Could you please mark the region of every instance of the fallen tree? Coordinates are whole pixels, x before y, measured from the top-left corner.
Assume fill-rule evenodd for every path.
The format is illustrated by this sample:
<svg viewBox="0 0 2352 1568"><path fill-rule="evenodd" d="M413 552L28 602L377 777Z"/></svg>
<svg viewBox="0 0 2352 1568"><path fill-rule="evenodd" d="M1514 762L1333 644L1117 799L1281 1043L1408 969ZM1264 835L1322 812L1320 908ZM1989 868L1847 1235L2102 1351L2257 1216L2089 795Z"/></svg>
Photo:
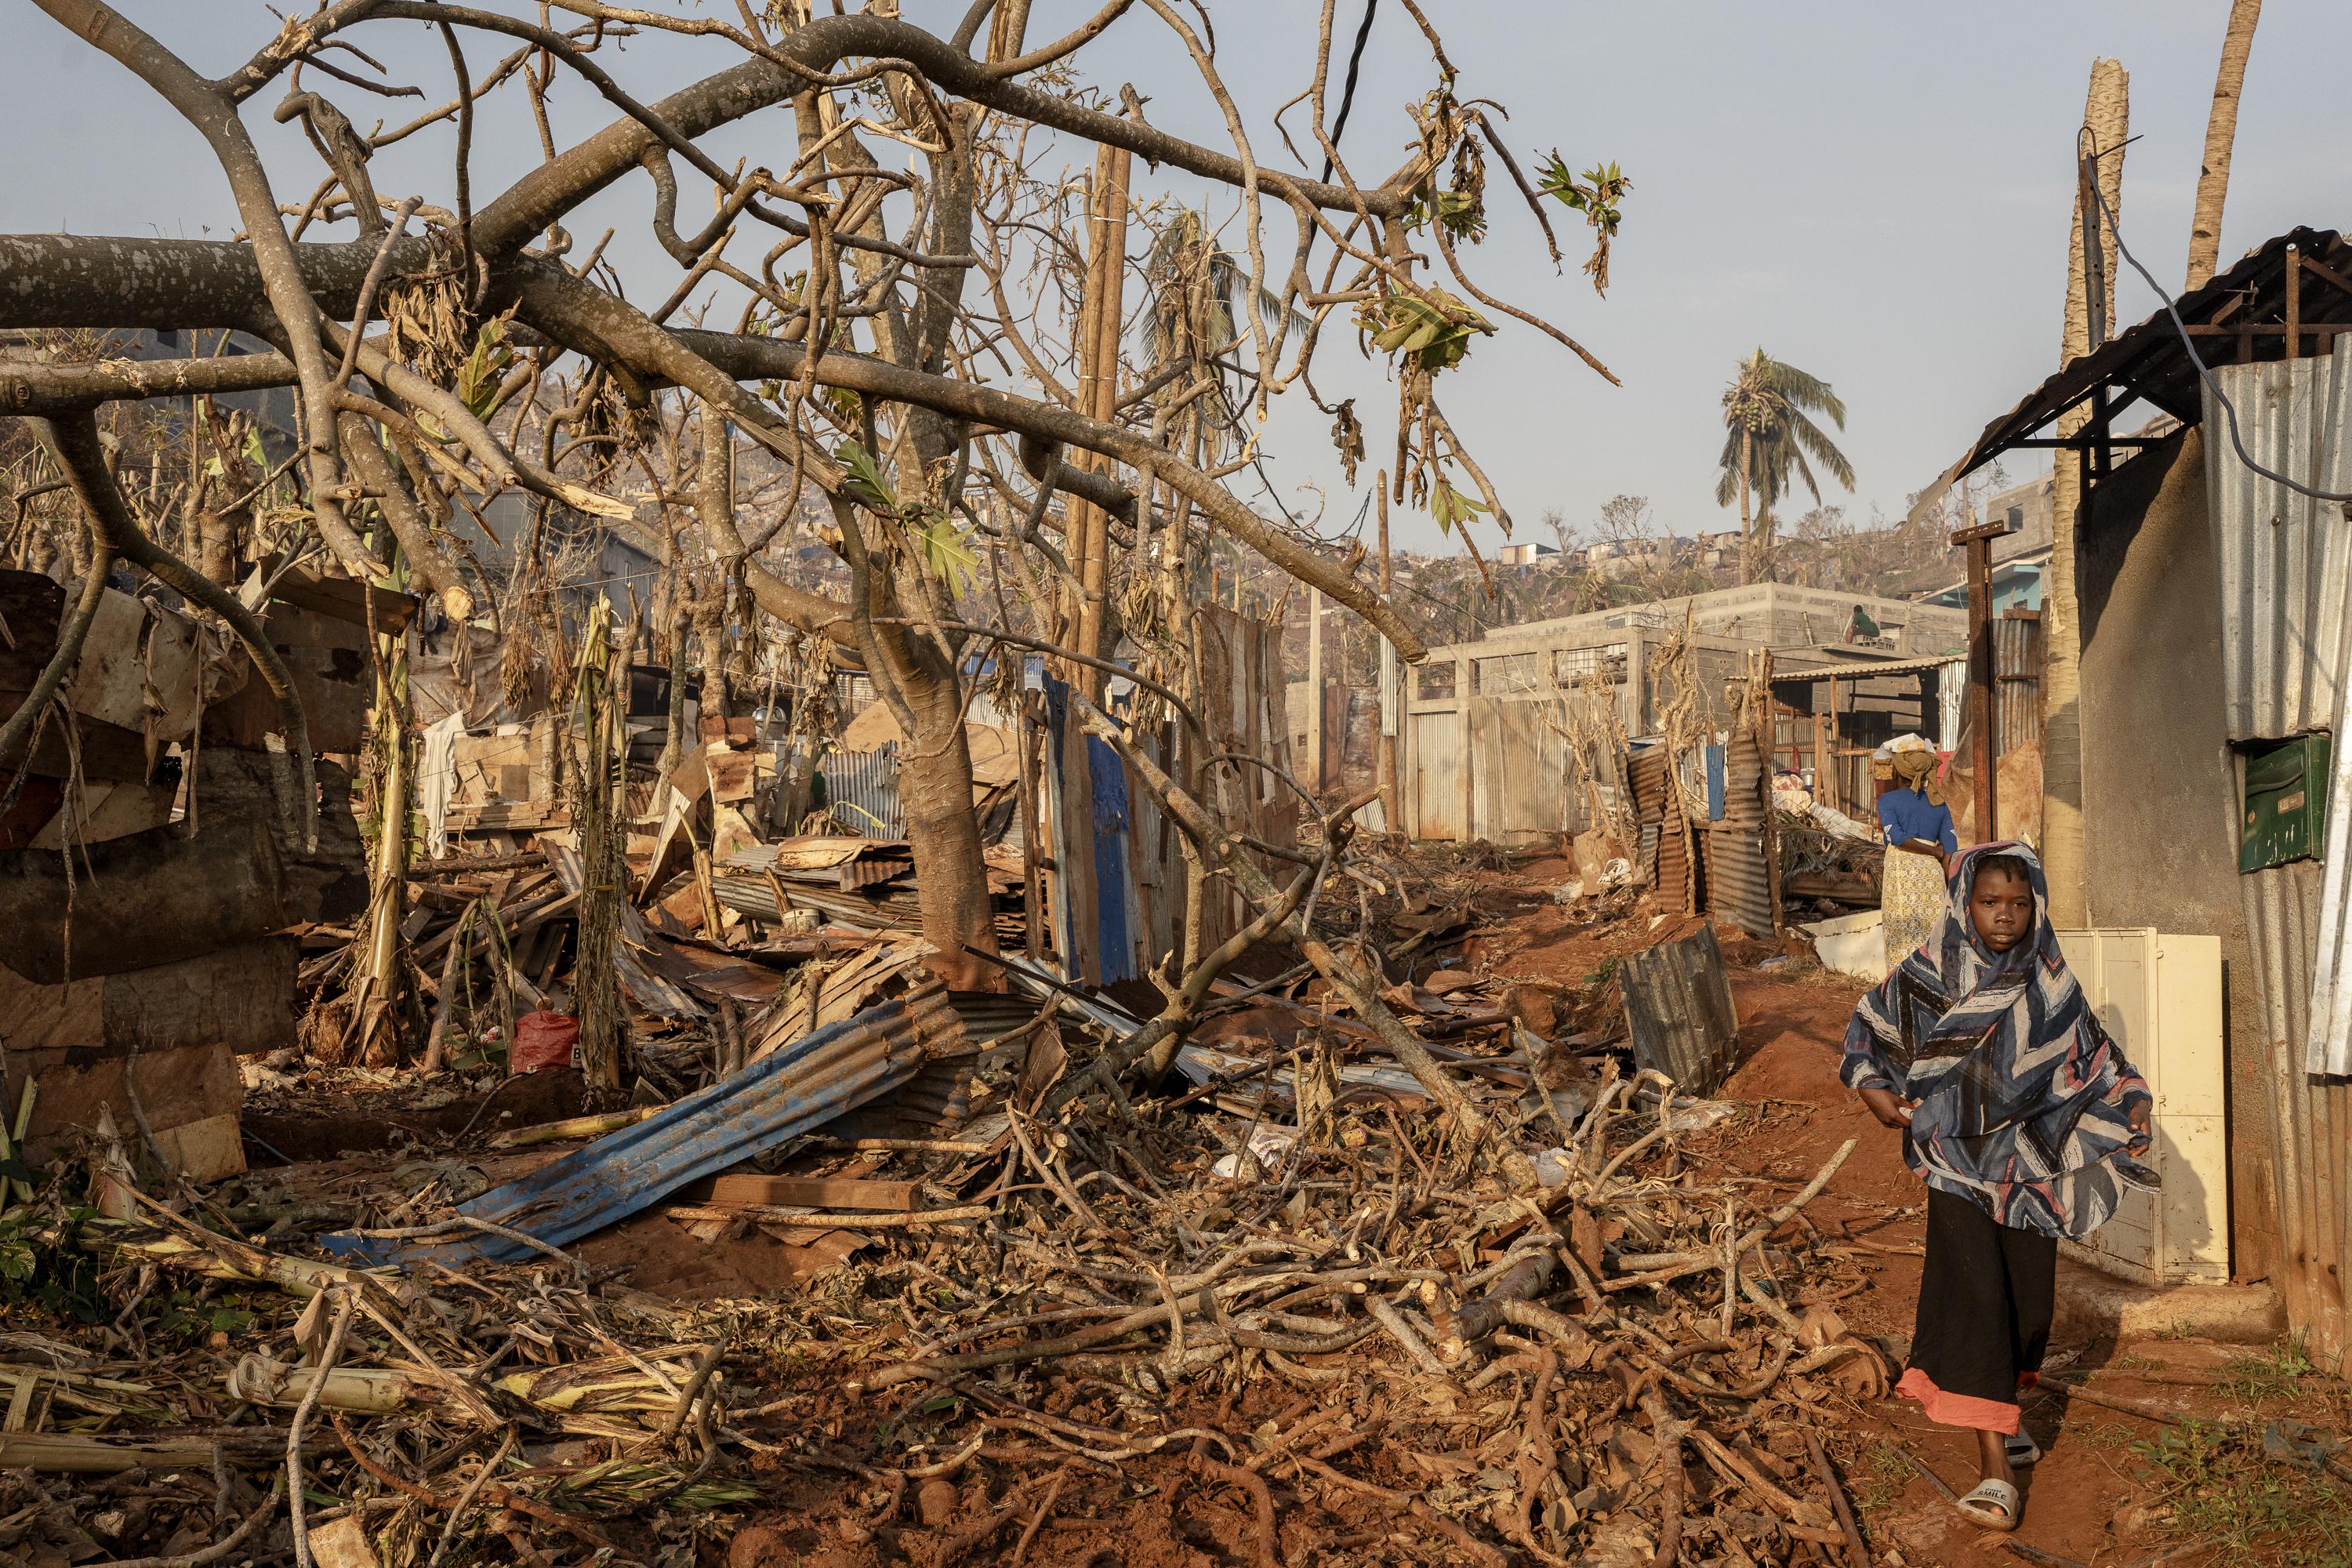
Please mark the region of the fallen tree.
<svg viewBox="0 0 2352 1568"><path fill-rule="evenodd" d="M1388 486L1454 525L1509 517L1432 391L1495 322L1430 278L1539 329L1608 374L1559 330L1479 289L1460 257L1487 231L1486 157L1502 161L1558 259L1547 201L1585 213L1602 279L1617 186L1579 184L1555 156L1531 183L1416 9L1435 71L1396 168L1374 183L1351 172L1326 114L1334 16L1327 5L1304 117L1321 179L1276 120L1295 170L1263 159L1219 74L1213 34L1164 0L1113 0L1070 35L1034 44L1024 3L981 1L946 35L887 12L816 17L805 3L733 21L571 1L534 15L413 0L344 0L286 23L239 67L215 79L96 0L40 0L48 16L134 75L207 144L227 178L244 234L224 242L49 235L0 237L0 327L71 334L145 329L250 332L275 352L156 362L96 349L0 367L0 409L74 430L127 401L296 389L299 449L265 478L277 510L225 508L196 477L178 517L126 493L100 531L135 563L202 604L205 576L184 563L322 545L348 576L432 593L457 621L537 622L562 649L555 574L529 560L555 516L591 516L654 552L672 583L647 639L656 658L698 631L707 687L724 697L742 607L868 676L902 731L901 779L933 964L951 984L992 984L992 931L963 728L974 666L996 633L1048 650L1090 699L1120 658L1186 690L1185 613L1218 535L1364 616L1411 660L1424 646L1414 626L1304 526L1261 517L1221 482L1254 459L1271 397L1303 386L1333 313L1348 311L1364 353L1392 362L1401 391ZM1228 132L1210 145L1152 126L1130 88L1116 110L1076 75L1086 48L1112 26L1164 28ZM585 202L642 174L651 189L650 231L684 276L654 307L562 228ZM446 54L452 96L408 123L364 133L336 97L425 95L368 49L423 26ZM472 199L484 100L522 96L541 128L541 162L484 203ZM1237 196L1239 244L1222 249L1197 213L1141 207L1127 192L1132 158ZM501 585L475 561L458 525L508 490L527 498L532 531ZM454 136L446 189L394 198L370 166L383 147L425 133ZM655 94L624 81L618 42L658 31L682 35L703 75ZM768 109L793 115L793 161L783 170L725 163L704 142ZM322 167L305 175L268 163L246 125L246 108L278 92L274 118L300 125ZM560 148L543 110L559 79L611 105L604 129ZM772 551L817 536L833 548L847 581L793 582ZM1144 273L1147 363L1123 355L1126 274ZM678 228L679 161L709 186L714 216L695 233ZM734 479L739 440L762 455L770 484L755 513ZM1263 206L1287 209L1297 232L1287 262L1268 262ZM1065 139L1094 149L1095 178L1076 185L1048 164ZM1365 441L1352 405L1327 407L1351 474ZM398 985L397 943L377 945L375 984ZM1157 230L1139 269L1126 241L1137 216ZM396 759L412 721L394 712L385 743ZM371 921L396 926L401 900L379 897ZM301 755L299 710L284 714L283 740ZM510 52L482 72L470 54L486 43ZM740 310L732 331L707 324L720 304ZM386 703L405 686L386 664Z"/></svg>

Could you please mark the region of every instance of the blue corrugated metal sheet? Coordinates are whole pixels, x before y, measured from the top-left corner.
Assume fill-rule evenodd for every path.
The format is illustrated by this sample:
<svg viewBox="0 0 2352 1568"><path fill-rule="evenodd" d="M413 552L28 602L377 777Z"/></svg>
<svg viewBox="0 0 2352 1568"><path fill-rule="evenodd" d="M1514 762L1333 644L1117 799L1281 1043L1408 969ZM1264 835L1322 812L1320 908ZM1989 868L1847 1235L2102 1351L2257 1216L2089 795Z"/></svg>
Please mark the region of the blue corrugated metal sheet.
<svg viewBox="0 0 2352 1568"><path fill-rule="evenodd" d="M1129 929L1129 911L1131 896L1129 798L1125 766L1116 752L1097 736L1087 737L1094 817L1099 945L1098 963L1103 984L1136 978L1135 946Z"/></svg>
<svg viewBox="0 0 2352 1568"><path fill-rule="evenodd" d="M682 1187L816 1127L908 1081L929 1056L952 1051L963 1043L960 1017L942 989L929 983L902 999L882 1004L803 1037L635 1125L607 1135L526 1176L458 1205L457 1214L502 1225L558 1247L623 1220ZM521 1262L538 1255L518 1243L486 1234L475 1238L421 1246L403 1254L407 1260ZM389 1245L353 1236L324 1238L331 1249L347 1256L385 1258Z"/></svg>

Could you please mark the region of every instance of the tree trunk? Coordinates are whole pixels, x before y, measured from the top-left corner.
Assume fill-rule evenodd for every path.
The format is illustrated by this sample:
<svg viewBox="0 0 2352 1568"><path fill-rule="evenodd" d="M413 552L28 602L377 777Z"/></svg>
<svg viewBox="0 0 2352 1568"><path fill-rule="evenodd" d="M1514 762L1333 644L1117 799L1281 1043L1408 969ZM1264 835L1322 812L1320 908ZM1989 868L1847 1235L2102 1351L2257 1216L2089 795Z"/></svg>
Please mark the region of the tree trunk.
<svg viewBox="0 0 2352 1568"><path fill-rule="evenodd" d="M2261 0L2233 0L2220 60L2195 204L2184 288L2192 290L2210 281L2216 268L2221 227L2227 192L2242 83L2261 9Z"/></svg>
<svg viewBox="0 0 2352 1568"><path fill-rule="evenodd" d="M1738 488L1741 548L1739 572L1741 583L1745 584L1752 580L1754 564L1752 531L1750 514L1750 468L1752 457L1752 430L1742 428Z"/></svg>
<svg viewBox="0 0 2352 1568"><path fill-rule="evenodd" d="M911 635L877 627L894 678L915 719L914 729L901 740L898 784L908 837L918 869L917 886L925 937L935 950L929 963L943 983L954 989L1001 989L1002 972L965 952L997 952L978 817L973 808L971 759L962 710L962 690L951 669L940 668L936 652L916 645Z"/></svg>
<svg viewBox="0 0 2352 1568"><path fill-rule="evenodd" d="M370 1066L390 1066L396 1060L408 961L402 929L406 914L405 889L412 793L407 735L410 713L405 637L378 636L376 639L375 739L380 751L376 796L378 835L371 868L371 897L362 980L366 1017L362 1033L361 1060Z"/></svg>
<svg viewBox="0 0 2352 1568"><path fill-rule="evenodd" d="M2063 928L2081 927L2088 919L2081 802L2080 618L2076 584L2078 521L2083 498L2080 466L2072 453L2061 448L2053 468L2053 542L2045 606L2043 863L2048 882L2053 922ZM2096 150L2105 153L2095 163L2099 194L2119 220L2123 153L2128 121L2128 76L2117 60L2102 58L2093 65L2084 119ZM2062 346L2062 363L2090 350L2083 205L2078 184ZM2111 229L2095 211L2088 216L2102 223L2105 295L2112 300L2117 255ZM2079 434L2090 421L2089 410L2078 406L2057 421L2061 438Z"/></svg>

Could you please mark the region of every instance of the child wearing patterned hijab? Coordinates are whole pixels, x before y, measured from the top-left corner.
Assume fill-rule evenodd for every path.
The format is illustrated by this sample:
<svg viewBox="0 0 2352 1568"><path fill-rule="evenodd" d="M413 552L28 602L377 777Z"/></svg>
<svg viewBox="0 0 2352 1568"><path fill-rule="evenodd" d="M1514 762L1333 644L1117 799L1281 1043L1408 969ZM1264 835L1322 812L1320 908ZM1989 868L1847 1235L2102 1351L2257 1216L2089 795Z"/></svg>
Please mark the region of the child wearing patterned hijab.
<svg viewBox="0 0 2352 1568"><path fill-rule="evenodd" d="M2013 1530L2021 1513L2013 1468L2038 1460L2040 1450L2022 1431L2017 1392L2035 1381L2053 1317L2056 1240L2084 1236L2114 1215L2122 1184L2154 1180L2130 1159L2148 1148L2149 1089L2090 1010L2057 947L2040 863L2024 845L1994 842L1958 857L1939 928L1859 1004L1845 1039L1841 1076L1884 1124L1903 1130L1906 1161L1928 1186L1927 1253L1909 1366L1899 1386L1937 1423L1978 1430L1981 1483L1959 1501L1963 1513L1986 1528Z"/></svg>

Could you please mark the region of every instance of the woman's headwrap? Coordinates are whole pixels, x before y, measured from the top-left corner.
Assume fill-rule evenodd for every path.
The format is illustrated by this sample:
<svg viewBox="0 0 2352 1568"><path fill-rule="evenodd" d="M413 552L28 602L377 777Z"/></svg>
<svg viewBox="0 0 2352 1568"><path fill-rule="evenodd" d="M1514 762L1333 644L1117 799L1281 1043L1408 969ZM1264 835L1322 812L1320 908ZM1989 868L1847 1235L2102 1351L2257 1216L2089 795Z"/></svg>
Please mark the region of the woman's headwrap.
<svg viewBox="0 0 2352 1568"><path fill-rule="evenodd" d="M2050 919L2044 874L2029 847L2003 842L1974 847L1957 858L1946 911L1937 931L1860 1002L1847 1033L1840 1075L1851 1089L1882 1088L1917 1103L1906 1139L1906 1159L1930 1186L1970 1198L2004 1226L2078 1238L2111 1217L2120 1198L2118 1179L2145 1184L2154 1178L2126 1157L2145 1151L2150 1140L2129 1126L2130 1108L2151 1098L2146 1084L2092 1012L2060 951ZM1969 910L1978 866L1993 855L2012 858L2025 866L2036 901L2032 931L2006 954L1997 954L1978 937Z"/></svg>

